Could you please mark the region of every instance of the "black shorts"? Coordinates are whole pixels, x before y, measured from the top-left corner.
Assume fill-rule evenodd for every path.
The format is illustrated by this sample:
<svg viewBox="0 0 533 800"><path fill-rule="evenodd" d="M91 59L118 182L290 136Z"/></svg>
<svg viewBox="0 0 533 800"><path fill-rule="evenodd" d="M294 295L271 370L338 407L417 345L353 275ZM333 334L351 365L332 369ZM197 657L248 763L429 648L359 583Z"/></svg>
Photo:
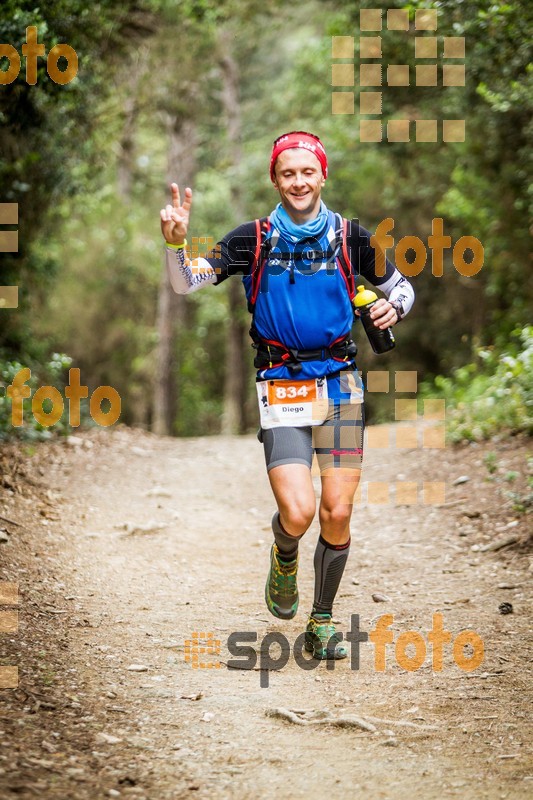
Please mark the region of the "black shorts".
<svg viewBox="0 0 533 800"><path fill-rule="evenodd" d="M264 448L267 471L284 464L300 463L311 467L314 452L316 453L318 465L321 473L331 468L361 469L363 452L364 410L363 403L353 403L330 400L328 416L324 422L319 425L298 427L278 427L259 430L258 437Z"/></svg>

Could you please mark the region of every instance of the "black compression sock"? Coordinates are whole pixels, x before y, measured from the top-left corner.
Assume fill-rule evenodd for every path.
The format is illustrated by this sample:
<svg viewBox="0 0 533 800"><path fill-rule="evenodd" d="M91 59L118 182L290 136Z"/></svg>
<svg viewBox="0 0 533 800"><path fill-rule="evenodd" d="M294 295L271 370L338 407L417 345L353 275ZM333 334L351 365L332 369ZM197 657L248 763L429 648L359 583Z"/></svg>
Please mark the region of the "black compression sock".
<svg viewBox="0 0 533 800"><path fill-rule="evenodd" d="M298 551L298 543L303 534L299 536L293 536L287 533L281 524L279 512L276 512L272 519L272 526L274 537L279 553L280 560L285 563L292 561L296 558Z"/></svg>
<svg viewBox="0 0 533 800"><path fill-rule="evenodd" d="M314 557L315 579L315 591L312 612L313 616L325 614L331 615L333 602L337 593L348 557L351 539L347 543L340 545L333 545L329 543L320 535L316 548Z"/></svg>

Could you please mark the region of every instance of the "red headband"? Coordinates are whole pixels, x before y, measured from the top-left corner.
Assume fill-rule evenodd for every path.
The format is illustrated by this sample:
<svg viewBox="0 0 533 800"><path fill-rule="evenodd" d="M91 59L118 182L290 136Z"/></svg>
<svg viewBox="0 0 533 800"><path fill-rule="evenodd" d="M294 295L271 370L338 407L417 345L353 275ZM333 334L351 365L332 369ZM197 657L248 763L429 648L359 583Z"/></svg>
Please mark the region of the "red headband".
<svg viewBox="0 0 533 800"><path fill-rule="evenodd" d="M275 176L274 167L278 156L285 150L295 148L301 148L312 152L319 160L324 178L327 178L327 157L326 152L319 138L305 132L297 131L282 136L274 142L270 163L270 177L274 183Z"/></svg>

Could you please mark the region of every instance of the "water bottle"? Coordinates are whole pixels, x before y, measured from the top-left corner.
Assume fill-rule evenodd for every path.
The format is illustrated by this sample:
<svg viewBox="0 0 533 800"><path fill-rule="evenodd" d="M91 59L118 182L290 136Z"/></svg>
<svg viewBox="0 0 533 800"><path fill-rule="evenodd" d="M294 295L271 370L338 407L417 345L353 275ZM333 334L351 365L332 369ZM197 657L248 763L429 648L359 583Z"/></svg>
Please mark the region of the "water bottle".
<svg viewBox="0 0 533 800"><path fill-rule="evenodd" d="M375 326L374 321L369 315L378 297L373 291L365 289L364 285L359 285L353 302L355 306L360 312L362 324L366 332L374 353L379 354L389 351L395 347L395 340L391 328L381 329Z"/></svg>

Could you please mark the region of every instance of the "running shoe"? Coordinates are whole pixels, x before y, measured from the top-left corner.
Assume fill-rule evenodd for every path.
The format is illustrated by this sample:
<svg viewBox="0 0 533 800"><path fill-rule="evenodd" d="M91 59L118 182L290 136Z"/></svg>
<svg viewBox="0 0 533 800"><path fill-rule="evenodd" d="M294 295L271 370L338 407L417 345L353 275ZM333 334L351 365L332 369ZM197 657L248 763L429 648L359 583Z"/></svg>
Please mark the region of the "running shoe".
<svg viewBox="0 0 533 800"><path fill-rule="evenodd" d="M278 546L274 543L271 550L271 559L270 568L265 588L265 601L270 612L279 619L292 619L296 614L299 600L297 584L298 555L291 562L284 562L280 560Z"/></svg>
<svg viewBox="0 0 533 800"><path fill-rule="evenodd" d="M309 618L306 629L304 645L306 650L313 653L313 657L320 660L327 659L342 659L347 657L348 653L348 649L346 645L342 643L342 635L337 633L330 614L318 614Z"/></svg>

